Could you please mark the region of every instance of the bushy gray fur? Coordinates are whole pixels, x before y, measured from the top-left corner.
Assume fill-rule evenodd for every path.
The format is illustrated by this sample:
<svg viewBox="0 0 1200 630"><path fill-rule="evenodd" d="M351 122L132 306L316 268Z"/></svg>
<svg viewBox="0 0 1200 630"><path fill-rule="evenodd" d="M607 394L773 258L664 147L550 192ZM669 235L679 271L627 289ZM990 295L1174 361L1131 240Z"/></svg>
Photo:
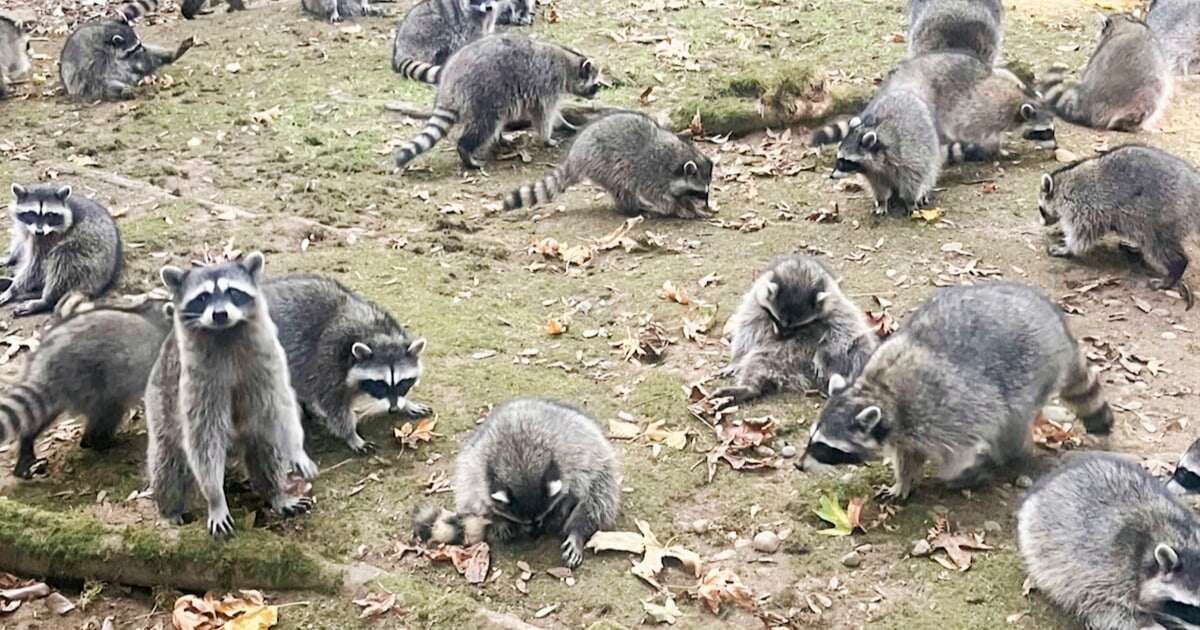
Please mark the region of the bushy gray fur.
<svg viewBox="0 0 1200 630"><path fill-rule="evenodd" d="M1200 493L1200 440L1196 440L1184 454L1181 458L1171 479L1168 483L1168 488L1172 491L1178 493Z"/></svg>
<svg viewBox="0 0 1200 630"><path fill-rule="evenodd" d="M423 0L412 7L396 27L392 55L392 70L408 78L432 84L438 83L443 65L452 54L467 44L494 32L498 11L510 1L478 3L472 0Z"/></svg>
<svg viewBox="0 0 1200 630"><path fill-rule="evenodd" d="M146 77L154 73L160 68L177 60L193 45L193 38L186 39L173 51L143 44L129 24L120 19L97 19L80 24L68 37L60 56L59 69L62 85L70 96L82 100L118 100L134 98L136 86Z"/></svg>
<svg viewBox="0 0 1200 630"><path fill-rule="evenodd" d="M915 57L932 52L960 51L975 55L986 65L993 66L1000 54L1003 37L1003 7L1000 0L911 0L908 9L908 57Z"/></svg>
<svg viewBox="0 0 1200 630"><path fill-rule="evenodd" d="M460 120L466 125L458 144L458 153L465 168L481 167L476 154L488 151L506 124L521 120L530 120L547 146L558 145L551 135L557 126L569 126L559 113L560 99L565 93L590 98L597 93L599 73L592 61L578 51L516 35L504 34L485 37L466 45L451 56L441 71L433 115L422 132L394 154L397 167L401 169L417 156L431 149Z"/></svg>
<svg viewBox="0 0 1200 630"><path fill-rule="evenodd" d="M498 3L498 24L518 26L527 26L532 25L534 18L534 11L536 7L536 0L509 0L511 1ZM480 2L485 3L490 0L470 0L474 3Z"/></svg>
<svg viewBox="0 0 1200 630"><path fill-rule="evenodd" d="M371 16L378 16L382 14L379 9L371 6L368 0L301 0L301 4L304 11L310 14L333 23L338 23L348 18Z"/></svg>
<svg viewBox="0 0 1200 630"><path fill-rule="evenodd" d="M27 74L32 66L29 49L30 45L28 36L17 22L5 16L0 16L0 99L9 96L9 84Z"/></svg>
<svg viewBox="0 0 1200 630"><path fill-rule="evenodd" d="M12 282L0 296L0 305L20 300L13 312L18 316L50 311L64 295L73 290L94 298L106 292L116 283L122 267L123 253L118 228L107 210L92 200L72 194L70 186L41 185L26 187L13 183L13 201L10 207L11 227L11 245L6 265L14 269Z"/></svg>
<svg viewBox="0 0 1200 630"><path fill-rule="evenodd" d="M1181 280L1189 262L1184 245L1186 239L1200 231L1200 172L1188 162L1156 148L1129 143L1096 157L1069 165L1043 176L1038 207L1045 224L1061 230L1061 238L1048 247L1050 255L1060 257L1081 255L1099 243L1109 232L1118 235L1128 251L1133 247L1160 278L1150 282L1155 289L1180 286L1191 308L1193 301L1191 291Z"/></svg>
<svg viewBox="0 0 1200 630"><path fill-rule="evenodd" d="M1045 147L1056 147L1054 117L1048 108L1043 107L1039 97L1010 71L996 67L990 76L975 83L966 96L939 115L939 122L944 140L948 145L948 159L953 162L991 160L1005 155L1004 142L1009 131L1020 129L1023 137Z"/></svg>
<svg viewBox="0 0 1200 630"><path fill-rule="evenodd" d="M806 256L790 255L776 258L762 272L745 295L733 317L733 337L730 363L725 372L736 379L736 385L720 388L711 395L715 398L731 397L738 403L777 390L805 392L813 389L825 391L831 374L857 375L879 342L861 310L841 292L836 279L820 260Z"/></svg>
<svg viewBox="0 0 1200 630"><path fill-rule="evenodd" d="M1099 382L1090 369L1059 308L1034 289L1018 285L996 284L941 289L905 321L899 332L882 343L853 383L834 376L830 381L830 396L814 429L801 468L862 462L881 449L895 464L895 483L885 495L902 499L909 495L927 460L935 464L939 478L958 488L984 482L996 468L1019 463L1026 457L1033 420L1056 391L1074 409L1090 433L1108 433L1114 418L1102 395Z"/></svg>
<svg viewBox="0 0 1200 630"><path fill-rule="evenodd" d="M286 358L265 300L258 291L264 257L256 251L238 262L185 270L167 266L160 273L171 294L175 321L151 373L144 402L149 435L148 466L151 487L161 515L176 525L186 521L192 493L197 487L207 503L208 531L216 538L232 535L234 527L223 490L227 456L240 454L254 489L285 517L309 511L312 499L288 495L287 474L294 469L309 480L317 475L317 467L304 451L300 411L290 381Z"/></svg>
<svg viewBox="0 0 1200 630"><path fill-rule="evenodd" d="M689 139L684 139L661 127L647 116L633 112L622 111L605 115L587 125L573 142L564 161L540 180L520 187L505 198L505 209L511 209L547 203L576 182L588 180L602 187L615 199L618 212L628 215L647 213L665 217L702 218L709 216L707 211L713 164Z"/></svg>
<svg viewBox="0 0 1200 630"><path fill-rule="evenodd" d="M1053 70L1041 87L1045 103L1063 119L1073 123L1094 128L1127 131L1152 128L1167 106L1172 90L1172 79L1170 67L1154 35L1145 23L1132 16L1121 14L1107 17L1098 43L1079 82L1067 81L1061 67Z"/></svg>
<svg viewBox="0 0 1200 630"><path fill-rule="evenodd" d="M186 19L192 19L198 15L211 13L211 10L205 10L205 6L209 3L209 0L182 0L181 5L181 14ZM244 0L213 0L213 4L227 3L229 12L244 10L246 9Z"/></svg>
<svg viewBox="0 0 1200 630"><path fill-rule="evenodd" d="M145 15L155 12L159 7L159 0L129 0L116 9L117 14L127 22L133 22Z"/></svg>
<svg viewBox="0 0 1200 630"><path fill-rule="evenodd" d="M303 409L322 422L329 431L343 440L354 452L363 453L375 449L358 434L355 405L367 404L361 415L401 413L419 417L430 414L430 408L409 398L410 389L419 381L421 370L419 358L425 342L412 336L379 306L353 293L334 280L311 274L291 274L269 280L262 286L289 365L292 385Z"/></svg>
<svg viewBox="0 0 1200 630"><path fill-rule="evenodd" d="M1200 520L1136 463L1122 457L1104 454L1076 455L1058 469L1042 478L1029 492L1018 512L1017 539L1031 585L1054 603L1078 617L1089 630L1187 630L1200 628Z"/></svg>
<svg viewBox="0 0 1200 630"><path fill-rule="evenodd" d="M1176 75L1190 75L1196 70L1200 69L1200 13L1200 4L1194 0L1152 0L1146 19L1147 24L1156 37L1167 61Z"/></svg>

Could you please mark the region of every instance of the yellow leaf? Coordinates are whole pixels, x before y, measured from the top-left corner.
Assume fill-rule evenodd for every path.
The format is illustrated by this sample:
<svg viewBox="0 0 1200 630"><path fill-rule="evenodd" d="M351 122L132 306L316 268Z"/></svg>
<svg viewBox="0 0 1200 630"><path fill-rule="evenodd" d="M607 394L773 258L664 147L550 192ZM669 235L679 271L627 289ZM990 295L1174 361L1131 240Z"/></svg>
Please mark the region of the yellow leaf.
<svg viewBox="0 0 1200 630"><path fill-rule="evenodd" d="M925 208L923 209L915 209L912 214L912 218L915 220L922 220L928 223L932 223L940 219L943 213L940 208Z"/></svg>
<svg viewBox="0 0 1200 630"><path fill-rule="evenodd" d="M278 609L274 606L262 606L239 616L228 622L222 626L222 630L266 630L274 626L278 623Z"/></svg>
<svg viewBox="0 0 1200 630"><path fill-rule="evenodd" d="M592 258L592 251L590 247L579 245L574 246L570 246L560 249L559 254L562 260L569 265L581 266Z"/></svg>
<svg viewBox="0 0 1200 630"><path fill-rule="evenodd" d="M549 319L545 325L544 329L547 335L552 336L556 336L561 335L566 332L568 328L567 324L556 319Z"/></svg>
<svg viewBox="0 0 1200 630"><path fill-rule="evenodd" d="M634 439L641 434L641 428L635 423L614 419L609 421L609 438L626 440Z"/></svg>

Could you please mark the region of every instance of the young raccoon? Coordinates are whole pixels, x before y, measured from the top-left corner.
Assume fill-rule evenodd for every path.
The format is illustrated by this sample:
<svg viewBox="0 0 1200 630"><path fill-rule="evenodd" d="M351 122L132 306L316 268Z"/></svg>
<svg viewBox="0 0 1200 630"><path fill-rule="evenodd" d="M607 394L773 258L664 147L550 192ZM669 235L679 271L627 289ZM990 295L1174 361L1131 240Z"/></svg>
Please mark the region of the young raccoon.
<svg viewBox="0 0 1200 630"><path fill-rule="evenodd" d="M1200 230L1200 172L1189 163L1159 149L1130 143L1098 156L1068 165L1042 177L1039 208L1044 224L1061 228L1062 238L1048 247L1049 254L1056 257L1079 256L1090 250L1108 233L1118 234L1127 249L1134 245L1145 262L1163 278L1151 280L1151 286L1157 289L1179 286L1190 310L1193 304L1191 290L1181 279L1189 263L1183 241Z"/></svg>
<svg viewBox="0 0 1200 630"><path fill-rule="evenodd" d="M105 449L110 445L115 431L128 410L140 400L145 390L148 376L171 325L162 301L149 300L134 308L94 307L67 312L56 308L60 318L42 337L40 345L27 362L21 379L0 396L0 444L19 437L20 445L14 476L31 479L40 462L35 456L34 442L63 411L87 418L81 444L83 448ZM72 292L64 302L79 294Z"/></svg>
<svg viewBox="0 0 1200 630"><path fill-rule="evenodd" d="M832 374L857 375L878 344L877 337L866 321L865 314L843 294L831 272L817 258L791 255L774 259L757 278L733 317L734 329L730 363L724 372L736 379L737 385L721 388L712 394L713 398L732 397L736 403L752 399L774 390L808 391L812 389L825 390Z"/></svg>
<svg viewBox="0 0 1200 630"><path fill-rule="evenodd" d="M333 23L338 23L347 18L382 15L379 9L370 6L369 0L301 0L301 4L304 11L310 14Z"/></svg>
<svg viewBox="0 0 1200 630"><path fill-rule="evenodd" d="M145 410L149 435L148 466L151 488L161 514L175 525L186 521L191 494L197 487L207 503L208 530L215 539L232 535L233 523L223 490L227 456L236 449L242 456L252 487L285 517L307 512L312 506L312 499L288 495L287 474L294 469L308 479L316 477L317 469L304 450L300 411L290 381L285 355L265 300L259 290L264 256L256 251L237 262L185 270L169 266L161 270L162 280L172 294L174 323L151 373L145 397Z"/></svg>
<svg viewBox="0 0 1200 630"><path fill-rule="evenodd" d="M412 7L396 28L393 42L392 69L407 78L433 84L438 83L443 65L452 54L467 44L494 32L498 10L509 0L478 2L471 0L423 0Z"/></svg>
<svg viewBox="0 0 1200 630"><path fill-rule="evenodd" d="M423 131L412 141L400 148L395 155L396 166L401 169L417 156L431 149L455 123L462 121L467 125L458 143L458 153L465 168L479 168L483 165L474 156L489 149L506 124L524 119L530 120L547 146L557 145L551 134L562 122L558 102L564 93L590 98L597 93L599 73L592 61L577 51L521 36L504 34L486 37L470 43L452 55L441 72L434 112Z"/></svg>
<svg viewBox="0 0 1200 630"><path fill-rule="evenodd" d="M908 496L928 459L938 467L938 476L952 487L968 487L985 481L994 469L1022 462L1031 441L1031 426L1040 409L1056 391L1075 410L1089 433L1107 434L1114 418L1059 308L1034 289L1018 285L996 284L942 289L916 311L896 333L878 347L857 378L848 384L840 375L830 378L830 397L813 429L808 448L798 468L862 462L881 448L895 465L895 484L884 492L887 497L903 499Z"/></svg>
<svg viewBox="0 0 1200 630"><path fill-rule="evenodd" d="M32 67L31 56L31 46L28 36L17 22L5 16L0 15L0 99L9 96L9 84L27 74Z"/></svg>
<svg viewBox="0 0 1200 630"><path fill-rule="evenodd" d="M955 50L975 55L986 65L993 66L1000 53L1003 36L1003 6L999 0L911 0L909 5L908 56L915 57L931 52L939 52Z"/></svg>
<svg viewBox="0 0 1200 630"><path fill-rule="evenodd" d="M80 24L68 37L60 56L59 69L62 85L70 96L82 100L118 100L134 98L136 86L146 77L154 73L160 68L176 61L193 45L193 38L185 39L174 52L143 44L129 24L119 19L97 19Z"/></svg>
<svg viewBox="0 0 1200 630"><path fill-rule="evenodd" d="M1181 459L1171 479L1168 483L1168 488L1173 492L1181 494L1186 493L1200 493L1200 440L1196 440Z"/></svg>
<svg viewBox="0 0 1200 630"><path fill-rule="evenodd" d="M1020 128L1022 137L1035 142L1038 146L1052 148L1056 146L1053 114L1041 104L1039 97L1007 69L995 68L991 76L977 83L968 96L939 116L943 134L949 143L948 153L951 161L985 161L1006 155L1003 148L1007 131Z"/></svg>
<svg viewBox="0 0 1200 630"><path fill-rule="evenodd" d="M1146 18L1147 25L1157 38L1166 59L1175 74L1191 75L1193 68L1200 68L1200 29L1200 4L1192 0L1152 0Z"/></svg>
<svg viewBox="0 0 1200 630"><path fill-rule="evenodd" d="M505 209L512 209L547 203L574 183L587 179L602 187L615 199L618 212L628 215L647 213L661 216L683 218L706 218L713 163L690 142L662 128L647 116L633 112L618 112L605 115L584 127L572 144L565 160L541 180L522 186L504 199Z"/></svg>
<svg viewBox="0 0 1200 630"><path fill-rule="evenodd" d="M181 5L181 14L186 19L193 19L198 15L211 13L211 10L205 10L205 6L209 3L209 0L182 0ZM217 4L227 1L230 12L235 11L246 10L245 0L212 0Z"/></svg>
<svg viewBox="0 0 1200 630"><path fill-rule="evenodd" d="M362 416L401 412L413 416L428 416L430 408L409 398L410 390L418 383L421 372L419 358L426 340L414 338L386 312L375 304L354 294L334 280L307 274L291 274L269 280L262 287L287 358L292 384L302 408L318 419L334 434L346 442L354 452L363 453L374 449L374 445L364 440L357 432L357 420L353 407L365 405Z"/></svg>
<svg viewBox="0 0 1200 630"><path fill-rule="evenodd" d="M1200 520L1158 481L1129 459L1107 454L1079 454L1041 479L1028 493L1018 512L1017 533L1019 547L1031 585L1060 607L1077 616L1089 630L1175 629L1179 630L1200 628Z"/></svg>
<svg viewBox="0 0 1200 630"><path fill-rule="evenodd" d="M508 2L498 4L498 15L497 24L519 26L528 26L533 24L534 18L533 14L537 0L511 0Z"/></svg>
<svg viewBox="0 0 1200 630"><path fill-rule="evenodd" d="M1060 117L1072 123L1095 128L1123 131L1152 128L1166 107L1172 90L1170 68L1154 35L1145 23L1129 15L1116 15L1106 17L1100 40L1083 72L1081 82L1066 81L1062 68L1054 68L1041 88L1045 103Z"/></svg>
<svg viewBox="0 0 1200 630"><path fill-rule="evenodd" d="M552 532L562 537L562 559L572 569L581 563L584 545L595 532L612 525L619 511L621 470L617 455L593 419L577 409L561 403L536 399L518 399L498 405L465 443L457 459L454 483L456 512L420 509L415 516L414 529L421 537L440 542L479 542L485 528L492 540L505 541L519 533L535 536Z"/></svg>
<svg viewBox="0 0 1200 630"><path fill-rule="evenodd" d="M70 290L77 290L90 297L98 297L110 289L119 277L123 259L122 246L117 225L107 210L90 199L73 196L70 186L43 185L28 187L12 184L14 199L10 208L12 237L7 265L15 268L13 281L0 296L0 306L19 299L13 315L22 316L50 311Z"/></svg>

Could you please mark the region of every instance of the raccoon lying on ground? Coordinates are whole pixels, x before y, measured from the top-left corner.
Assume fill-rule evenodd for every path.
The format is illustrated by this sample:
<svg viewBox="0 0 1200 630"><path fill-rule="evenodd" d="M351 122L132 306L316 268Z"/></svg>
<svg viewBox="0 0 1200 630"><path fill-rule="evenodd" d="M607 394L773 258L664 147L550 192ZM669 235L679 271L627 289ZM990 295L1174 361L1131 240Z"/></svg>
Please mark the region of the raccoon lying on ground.
<svg viewBox="0 0 1200 630"><path fill-rule="evenodd" d="M0 99L9 96L9 84L21 78L28 73L32 66L30 54L30 40L19 24L10 18L0 15Z"/></svg>
<svg viewBox="0 0 1200 630"><path fill-rule="evenodd" d="M1172 491L1178 493L1200 493L1200 440L1196 440L1181 459L1171 479L1168 483L1168 488Z"/></svg>
<svg viewBox="0 0 1200 630"><path fill-rule="evenodd" d="M985 65L992 66L999 56L1003 37L1003 20L1004 10L1000 0L911 0L908 9L908 57L915 57L931 52L961 51L976 55Z"/></svg>
<svg viewBox="0 0 1200 630"><path fill-rule="evenodd" d="M191 37L184 40L175 51L171 51L143 44L129 24L122 20L112 19L98 19L81 24L68 37L60 56L59 69L62 85L70 96L82 100L118 100L134 98L136 86L145 78L164 66L176 61L195 43Z"/></svg>

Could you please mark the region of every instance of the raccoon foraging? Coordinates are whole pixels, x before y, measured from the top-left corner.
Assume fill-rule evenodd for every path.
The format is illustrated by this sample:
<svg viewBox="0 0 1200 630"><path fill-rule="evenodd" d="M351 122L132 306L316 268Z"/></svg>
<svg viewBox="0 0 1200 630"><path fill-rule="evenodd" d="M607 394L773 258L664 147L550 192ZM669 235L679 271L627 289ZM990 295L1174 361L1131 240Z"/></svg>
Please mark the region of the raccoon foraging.
<svg viewBox="0 0 1200 630"><path fill-rule="evenodd" d="M1059 308L1034 289L1018 285L994 284L942 289L908 318L901 330L882 343L867 362L860 375L848 384L841 376L830 377L830 397L814 427L806 453L797 466L802 469L863 462L881 449L895 464L895 483L883 495L901 499L908 497L927 460L937 465L938 477L955 487L974 486L986 480L995 469L1022 462L1031 442L1031 426L1041 408L1056 391L1072 407L1090 434L1108 434L1114 421L1096 376L1092 373Z"/></svg>
<svg viewBox="0 0 1200 630"><path fill-rule="evenodd" d="M515 35L506 34L482 38L467 45L452 55L441 72L433 115L422 132L395 153L395 164L399 170L440 141L452 126L461 121L467 126L458 142L458 152L465 169L482 167L475 155L489 149L506 124L529 118L547 146L557 145L551 134L562 121L558 111L560 99L564 93L590 98L598 91L598 71L591 60L573 50Z"/></svg>
<svg viewBox="0 0 1200 630"><path fill-rule="evenodd" d="M414 529L421 538L441 543L472 544L482 539L485 532L492 540L505 541L520 533L535 536L550 532L562 536L561 555L567 566L574 568L582 562L584 545L594 533L613 524L619 509L621 472L617 455L594 421L578 409L556 402L535 399L518 399L498 405L465 443L457 459L454 482L456 513L423 507L414 514Z"/></svg>
<svg viewBox="0 0 1200 630"><path fill-rule="evenodd" d="M1106 17L1100 40L1083 72L1081 82L1066 81L1062 68L1056 68L1040 88L1044 101L1058 116L1072 123L1095 128L1123 131L1152 128L1167 106L1172 89L1172 79L1167 61L1154 35L1145 23L1129 15L1116 15Z"/></svg>
<svg viewBox="0 0 1200 630"><path fill-rule="evenodd" d="M287 474L294 469L307 479L315 478L318 469L304 451L300 413L290 381L286 358L266 301L259 291L264 256L256 251L238 262L185 270L167 265L160 273L172 296L174 324L152 370L144 401L149 435L148 468L152 490L161 515L176 525L185 522L192 492L198 487L207 504L209 534L220 539L233 534L233 523L223 488L227 456L238 447L253 488L278 512L288 517L309 511L313 500L287 494Z"/></svg>
<svg viewBox="0 0 1200 630"><path fill-rule="evenodd" d="M34 442L64 411L87 418L81 444L83 448L105 449L110 445L116 430L129 408L135 406L144 393L148 376L171 325L161 301L149 300L135 308L94 307L61 313L62 321L55 324L42 336L40 345L27 362L21 379L0 396L0 443L20 437L18 460L13 472L16 477L31 478L43 461L35 457Z"/></svg>
<svg viewBox="0 0 1200 630"><path fill-rule="evenodd" d="M301 0L301 4L304 11L310 14L333 23L338 23L347 18L382 15L381 11L369 5L369 0Z"/></svg>
<svg viewBox="0 0 1200 630"><path fill-rule="evenodd" d="M1200 493L1200 440L1196 440L1181 459L1171 479L1168 483L1168 489L1176 493Z"/></svg>
<svg viewBox="0 0 1200 630"><path fill-rule="evenodd" d="M1166 59L1175 74L1182 75L1191 75L1194 69L1200 69L1200 9L1200 5L1192 0L1152 0L1146 16L1147 25L1157 38Z"/></svg>
<svg viewBox="0 0 1200 630"><path fill-rule="evenodd" d="M996 68L989 77L976 83L967 96L939 116L939 121L945 141L949 143L947 150L947 159L952 162L990 160L1005 156L1004 145L1007 132L1020 128L1022 137L1033 142L1039 147L1056 148L1056 140L1053 112L1042 105L1038 95L1007 69Z"/></svg>
<svg viewBox="0 0 1200 630"><path fill-rule="evenodd" d="M825 390L832 374L857 375L878 344L877 337L867 322L864 313L843 294L831 272L816 258L792 255L774 259L757 278L732 318L734 328L730 363L725 372L736 379L737 384L716 390L710 398L731 398L738 404L775 390L807 391L812 389Z"/></svg>
<svg viewBox="0 0 1200 630"><path fill-rule="evenodd" d="M930 52L961 51L974 55L987 65L992 67L999 56L1003 37L1003 7L1000 0L911 0L908 9L908 57L916 57Z"/></svg>
<svg viewBox="0 0 1200 630"><path fill-rule="evenodd" d="M28 73L32 66L30 51L31 46L28 36L17 22L5 16L0 16L0 98L6 98L9 94L9 84L21 78Z"/></svg>
<svg viewBox="0 0 1200 630"><path fill-rule="evenodd" d="M343 440L357 454L373 450L375 446L358 435L354 404L367 403L363 414L403 413L417 417L429 415L430 408L409 398L410 390L418 383L421 373L419 357L425 346L425 339L415 339L386 312L375 304L354 294L334 280L307 274L291 274L269 280L262 287L287 358L292 385L302 408L321 421L329 431Z"/></svg>
<svg viewBox="0 0 1200 630"><path fill-rule="evenodd" d="M1200 519L1135 462L1109 454L1072 455L1068 462L1044 477L1029 491L1018 512L1017 533L1019 547L1031 585L1056 604L1079 618L1089 630L1174 629L1200 629Z"/></svg>
<svg viewBox="0 0 1200 630"><path fill-rule="evenodd" d="M176 61L193 45L193 38L185 39L174 52L143 44L129 24L119 19L98 19L81 24L68 37L60 56L59 69L62 85L70 96L82 100L118 100L134 98L136 86L146 77L154 73L160 68Z"/></svg>
<svg viewBox="0 0 1200 630"><path fill-rule="evenodd" d="M578 181L589 180L603 188L615 199L618 211L629 216L644 213L677 218L706 218L713 163L690 142L662 128L647 116L633 112L618 112L605 115L586 126L572 143L565 160L541 180L522 186L504 199L505 209L513 209L546 203Z"/></svg>
<svg viewBox="0 0 1200 630"><path fill-rule="evenodd" d="M211 13L211 10L205 10L205 6L209 3L209 0L182 0L181 5L181 14L186 19L193 19L198 15ZM246 9L244 0L214 0L216 3L227 2L229 7L229 12L244 10Z"/></svg>
<svg viewBox="0 0 1200 630"><path fill-rule="evenodd" d="M1108 233L1116 233L1127 247L1133 245L1151 269L1162 277L1150 281L1154 289L1179 288L1190 310L1195 303L1191 290L1181 279L1189 263L1183 241L1200 230L1200 171L1187 162L1159 149L1130 143L1098 156L1068 165L1042 177L1039 208L1044 224L1061 228L1062 238L1048 247L1050 256L1062 257L1082 255L1091 249Z"/></svg>
<svg viewBox="0 0 1200 630"><path fill-rule="evenodd" d="M107 210L90 199L73 196L70 186L43 185L28 187L12 184L14 198L9 212L12 219L10 250L6 265L15 269L12 283L0 296L0 306L19 299L13 315L22 316L50 311L68 291L77 290L89 297L99 297L116 283L122 267L122 245L116 224Z"/></svg>
<svg viewBox="0 0 1200 630"><path fill-rule="evenodd" d="M510 3L506 0L499 2L467 0L423 0L412 7L396 28L393 42L392 69L407 78L432 84L438 83L443 65L452 54L467 44L494 32L498 11Z"/></svg>

